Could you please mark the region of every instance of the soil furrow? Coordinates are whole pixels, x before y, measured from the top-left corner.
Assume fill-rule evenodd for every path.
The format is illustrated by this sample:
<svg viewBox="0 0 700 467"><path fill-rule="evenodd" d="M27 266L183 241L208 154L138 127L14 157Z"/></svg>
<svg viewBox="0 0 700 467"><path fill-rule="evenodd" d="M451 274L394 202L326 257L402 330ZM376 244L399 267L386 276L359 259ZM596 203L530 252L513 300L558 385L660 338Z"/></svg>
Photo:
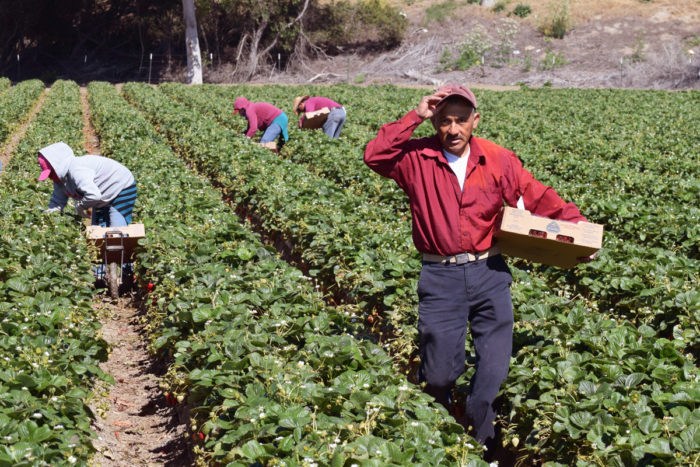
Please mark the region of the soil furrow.
<svg viewBox="0 0 700 467"><path fill-rule="evenodd" d="M167 404L158 383L167 368L148 352L147 336L142 315L132 294L113 301L104 294L96 293L94 307L102 323L101 337L109 343L111 349L108 360L100 365L101 369L114 378L114 384L101 390L90 405L96 416L92 427L97 435L94 445L97 451L92 464L99 466L154 466L158 465L179 466L192 465L187 438L187 429L176 411ZM91 154L101 154L98 136L91 122L86 88L81 88L81 100L83 112L85 151Z"/></svg>
<svg viewBox="0 0 700 467"><path fill-rule="evenodd" d="M83 132L85 140L85 150L90 154L101 154L99 148L99 138L91 122L89 105L87 99L87 89L81 86L80 91L81 102L83 113Z"/></svg>
<svg viewBox="0 0 700 467"><path fill-rule="evenodd" d="M0 167L2 167L2 171L0 171L0 175L7 170L7 166L11 159L16 148L26 133L27 129L38 113L42 106L47 94L50 90L46 89L40 96L37 102L31 111L27 115L24 122L20 126L16 128L12 135L8 140L4 147L0 148Z"/></svg>
<svg viewBox="0 0 700 467"><path fill-rule="evenodd" d="M101 369L114 377L114 385L104 390L109 392L104 398L102 393L94 400L91 408L97 415L92 427L99 437L93 442L97 450L93 465L106 466L150 466L161 465L180 466L192 464L188 457L186 427L180 423L176 412L167 405L158 384L165 367L154 360L147 350L144 327L141 315L130 299L122 298L115 303L106 297L102 298L98 295L94 306L101 319L102 326L101 335L112 347L108 361L101 364Z"/></svg>

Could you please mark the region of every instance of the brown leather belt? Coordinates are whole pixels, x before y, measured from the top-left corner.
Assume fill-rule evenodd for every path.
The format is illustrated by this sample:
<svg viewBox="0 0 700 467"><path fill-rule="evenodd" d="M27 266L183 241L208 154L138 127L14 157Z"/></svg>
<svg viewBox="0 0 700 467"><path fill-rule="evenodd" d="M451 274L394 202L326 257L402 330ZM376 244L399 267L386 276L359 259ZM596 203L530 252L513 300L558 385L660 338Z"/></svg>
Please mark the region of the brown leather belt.
<svg viewBox="0 0 700 467"><path fill-rule="evenodd" d="M478 253L471 253L467 252L449 256L444 256L433 254L423 253L423 261L430 262L450 264L462 264L482 260L501 253L499 247L494 246L489 249Z"/></svg>

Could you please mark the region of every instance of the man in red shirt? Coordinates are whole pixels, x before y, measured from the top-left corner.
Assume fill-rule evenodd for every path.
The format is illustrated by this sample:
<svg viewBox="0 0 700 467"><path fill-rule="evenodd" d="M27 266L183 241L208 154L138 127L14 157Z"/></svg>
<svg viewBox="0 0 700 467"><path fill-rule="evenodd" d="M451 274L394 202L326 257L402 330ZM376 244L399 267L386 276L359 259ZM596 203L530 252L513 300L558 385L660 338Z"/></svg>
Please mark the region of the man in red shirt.
<svg viewBox="0 0 700 467"><path fill-rule="evenodd" d="M419 350L421 359L420 380L426 383L425 391L449 408L453 386L465 369L465 338L469 323L476 353L475 373L471 381L466 407L468 423L478 441L485 445L494 438L495 411L493 403L508 372L512 346L513 311L510 292L511 274L498 249L494 235L498 215L505 202L514 208L521 197L526 208L535 214L556 219L577 222L586 220L574 204L564 202L555 191L534 179L514 153L491 142L471 135L480 121L475 95L467 88L457 84L449 84L422 98L418 106L399 120L382 126L377 137L366 146L364 160L370 168L381 175L394 179L409 197L414 245L423 255L423 264L418 284L419 306ZM429 138L411 139L413 131L426 119L430 119L437 134Z"/></svg>

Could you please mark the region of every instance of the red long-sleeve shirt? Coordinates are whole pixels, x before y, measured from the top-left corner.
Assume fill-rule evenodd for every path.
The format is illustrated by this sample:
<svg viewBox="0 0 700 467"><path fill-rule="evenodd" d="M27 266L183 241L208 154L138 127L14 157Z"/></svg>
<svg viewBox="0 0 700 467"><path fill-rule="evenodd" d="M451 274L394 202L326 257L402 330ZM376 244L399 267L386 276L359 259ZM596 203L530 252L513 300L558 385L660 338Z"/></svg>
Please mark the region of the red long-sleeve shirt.
<svg viewBox="0 0 700 467"><path fill-rule="evenodd" d="M268 128L274 119L283 113L283 111L271 104L264 102L251 102L244 98L238 98L236 101L236 107L245 110L245 117L248 122L248 126L244 134L251 139L254 136L257 130L264 130Z"/></svg>
<svg viewBox="0 0 700 467"><path fill-rule="evenodd" d="M494 236L498 214L505 203L514 207L521 196L527 209L534 214L550 218L575 222L586 220L574 204L564 202L554 190L534 179L514 153L487 140L472 136L464 186L462 191L456 176L448 164L437 136L411 140L412 133L423 120L412 110L400 120L384 125L376 138L369 142L365 151L364 160L371 169L383 176L394 179L409 197L412 216L413 245L421 252L448 256L465 252L477 253L488 249L496 243Z"/></svg>

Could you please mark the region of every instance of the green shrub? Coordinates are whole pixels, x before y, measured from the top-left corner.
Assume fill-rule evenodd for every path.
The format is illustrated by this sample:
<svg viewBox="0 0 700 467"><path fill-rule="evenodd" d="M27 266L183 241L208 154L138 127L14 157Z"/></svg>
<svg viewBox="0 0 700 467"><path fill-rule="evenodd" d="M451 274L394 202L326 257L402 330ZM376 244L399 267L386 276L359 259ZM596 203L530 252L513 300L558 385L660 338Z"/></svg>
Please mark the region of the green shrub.
<svg viewBox="0 0 700 467"><path fill-rule="evenodd" d="M512 12L512 14L521 18L525 18L526 17L531 13L531 9L529 5L522 4L518 4L514 9Z"/></svg>
<svg viewBox="0 0 700 467"><path fill-rule="evenodd" d="M561 39L572 26L570 14L569 0L559 0L549 4L548 7L549 12L542 20L538 27L539 31L543 33L546 36Z"/></svg>
<svg viewBox="0 0 700 467"><path fill-rule="evenodd" d="M505 1L498 1L494 6L492 9L493 12L497 13L505 10L506 8L507 2Z"/></svg>
<svg viewBox="0 0 700 467"><path fill-rule="evenodd" d="M359 0L356 5L359 19L361 24L373 28L380 41L390 46L399 45L404 36L407 24L407 20L396 8L392 6L385 0ZM361 37L367 33L360 27L354 32Z"/></svg>
<svg viewBox="0 0 700 467"><path fill-rule="evenodd" d="M511 58L511 54L515 48L515 37L517 34L519 27L518 22L511 18L503 18L497 27L496 25L497 41L492 48L493 56L495 64L501 66L507 64Z"/></svg>
<svg viewBox="0 0 700 467"><path fill-rule="evenodd" d="M360 0L356 2L348 0L341 0L318 7L309 18L305 26L310 35L313 42L331 50L348 46L355 46L363 44L376 47L378 43L383 48L390 48L400 44L403 39L407 24L405 16L400 13L398 9L392 6L385 0Z"/></svg>
<svg viewBox="0 0 700 467"><path fill-rule="evenodd" d="M466 70L477 65L483 64L484 57L492 47L490 38L482 28L476 28L466 36L465 40L456 46L455 51L457 55L456 57L447 49L444 50L440 60L441 70L451 71L458 70Z"/></svg>
<svg viewBox="0 0 700 467"><path fill-rule="evenodd" d="M444 21L447 16L452 14L456 10L457 6L456 2L453 0L447 0L447 1L431 5L425 11L424 21L423 21L426 25L432 22L436 22L440 23Z"/></svg>
<svg viewBox="0 0 700 467"><path fill-rule="evenodd" d="M553 51L548 49L543 60L539 63L538 68L540 70L552 70L558 68L567 64L569 62L564 58L563 52L557 51Z"/></svg>

